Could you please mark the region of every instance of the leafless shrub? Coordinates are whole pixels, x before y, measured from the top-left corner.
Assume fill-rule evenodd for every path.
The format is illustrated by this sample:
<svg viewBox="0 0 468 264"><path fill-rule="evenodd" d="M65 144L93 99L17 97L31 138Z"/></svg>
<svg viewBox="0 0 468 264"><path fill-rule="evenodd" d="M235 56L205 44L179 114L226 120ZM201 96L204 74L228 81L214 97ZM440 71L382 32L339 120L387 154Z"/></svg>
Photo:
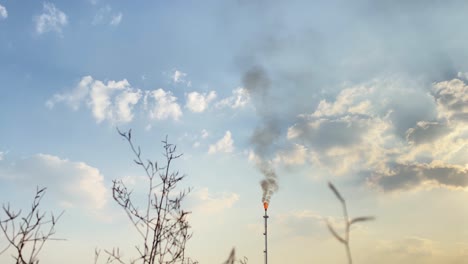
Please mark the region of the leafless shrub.
<svg viewBox="0 0 468 264"><path fill-rule="evenodd" d="M237 263L242 264L247 264L248 260L248 258L244 256L242 259L237 260L235 254L235 248L233 248L230 253L230 254L228 258L223 264L233 264Z"/></svg>
<svg viewBox="0 0 468 264"><path fill-rule="evenodd" d="M190 227L187 220L188 212L181 209L181 202L191 190L176 191L177 184L186 176L171 171L172 162L182 155L176 153L176 146L166 140L162 141L164 150L165 164L160 167L156 161L142 159L141 149L133 144L131 130L125 132L117 131L128 142L135 157L134 162L144 170L148 181L145 202L141 207L135 203L131 192L122 180L114 180L112 190L113 198L125 212L141 238L141 244L135 247L138 253L138 258L129 261L128 263L161 264L180 263L187 264L196 262L185 256L185 245L192 235L189 231ZM104 250L108 257L105 263L125 263L118 248L110 251ZM100 251L95 252L95 262L97 262Z"/></svg>
<svg viewBox="0 0 468 264"><path fill-rule="evenodd" d="M327 226L332 235L340 242L345 246L347 256L349 264L352 264L352 258L350 248L350 229L353 224L366 221L374 220L375 218L371 216L359 217L352 219L349 218L345 199L342 196L334 185L330 181L328 184L329 187L335 195L342 205L343 209L343 215L345 223L345 232L344 237L339 235L335 230L329 221L327 221Z"/></svg>
<svg viewBox="0 0 468 264"><path fill-rule="evenodd" d="M37 188L34 200L28 213L24 216L21 215L22 211L15 211L11 209L9 204L3 206L3 212L7 217L4 219L0 219L0 228L8 243L6 247L0 251L0 254L5 253L8 249L13 248L14 253L12 256L16 263L17 264L35 264L39 263L38 255L47 241L52 240L62 240L53 237L55 234L55 227L63 212L57 218L51 212L50 215L41 212L39 208L42 199L46 192L46 188Z"/></svg>

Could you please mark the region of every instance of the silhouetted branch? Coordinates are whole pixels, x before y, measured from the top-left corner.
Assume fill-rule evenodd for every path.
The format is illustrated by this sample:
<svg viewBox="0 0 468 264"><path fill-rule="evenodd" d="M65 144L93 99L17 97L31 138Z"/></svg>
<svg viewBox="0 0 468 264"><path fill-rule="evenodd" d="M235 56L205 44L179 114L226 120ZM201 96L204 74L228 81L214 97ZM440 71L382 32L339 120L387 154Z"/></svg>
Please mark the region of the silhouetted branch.
<svg viewBox="0 0 468 264"><path fill-rule="evenodd" d="M186 177L170 170L172 162L183 154L176 154L176 146L167 142L167 138L162 141L163 145L165 162L163 167L159 166L157 162L142 158L141 147L135 146L132 140L132 129L125 133L117 129L118 133L127 141L134 156L133 162L144 170L148 182L145 201L143 205L136 204L131 192L122 180L114 180L112 190L113 197L116 202L125 212L142 239L140 246L136 246L139 257L129 263L141 262L145 264L163 263L167 264L176 263L193 264L197 262L185 257L185 245L192 235L189 231L190 227L187 220L188 212L181 209L181 203L190 191L189 189L176 192L177 184ZM104 252L109 256L107 263L125 263L118 249ZM96 260L100 255L96 253Z"/></svg>
<svg viewBox="0 0 468 264"><path fill-rule="evenodd" d="M233 264L237 263L242 264L247 264L248 262L248 258L244 256L242 259L238 260L236 259L235 252L235 248L232 248L231 252L230 253L228 259L222 264Z"/></svg>
<svg viewBox="0 0 468 264"><path fill-rule="evenodd" d="M343 211L343 215L345 223L345 232L344 237L339 235L333 227L329 221L326 221L327 226L332 235L340 242L345 246L346 251L349 264L352 264L352 258L350 248L350 228L352 224L359 222L374 220L375 218L370 216L362 217L358 217L351 220L349 218L345 199L343 197L339 192L335 186L329 181L328 186L330 188L342 205Z"/></svg>
<svg viewBox="0 0 468 264"><path fill-rule="evenodd" d="M0 255L12 247L15 253L11 256L15 259L16 264L35 264L39 262L38 255L47 241L52 240L64 240L52 237L55 235L55 227L63 212L56 218L51 212L50 217L46 217L46 213L41 213L39 209L40 203L45 194L46 188L37 188L34 200L27 215L21 217L21 210L16 212L11 209L9 204L1 206L7 218L0 220L0 227L8 243L5 249L1 250Z"/></svg>

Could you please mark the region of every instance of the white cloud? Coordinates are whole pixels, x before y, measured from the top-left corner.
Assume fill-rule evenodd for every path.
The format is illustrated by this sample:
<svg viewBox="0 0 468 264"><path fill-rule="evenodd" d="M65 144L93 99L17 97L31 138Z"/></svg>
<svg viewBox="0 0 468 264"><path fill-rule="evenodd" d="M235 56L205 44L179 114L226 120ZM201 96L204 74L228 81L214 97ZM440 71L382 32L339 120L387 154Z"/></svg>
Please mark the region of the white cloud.
<svg viewBox="0 0 468 264"><path fill-rule="evenodd" d="M45 2L43 5L43 13L35 18L36 27L36 31L39 35L47 32L54 31L61 33L63 28L68 24L68 19L66 14L60 10L52 3Z"/></svg>
<svg viewBox="0 0 468 264"><path fill-rule="evenodd" d="M182 115L181 107L177 102L177 98L169 91L166 92L162 89L159 89L146 93L145 98L145 103L149 110L149 114L151 119L164 120L170 118L174 120L178 120ZM148 103L149 99L153 99L154 103L152 104Z"/></svg>
<svg viewBox="0 0 468 264"><path fill-rule="evenodd" d="M235 193L229 193L225 192L217 193L210 193L208 188L202 188L194 194L197 201L196 209L193 211L204 213L217 213L225 209L231 208L239 199L239 195Z"/></svg>
<svg viewBox="0 0 468 264"><path fill-rule="evenodd" d="M111 21L110 20L110 25L115 26L119 25L121 23L123 16L124 15L120 12L117 14L113 15Z"/></svg>
<svg viewBox="0 0 468 264"><path fill-rule="evenodd" d="M116 98L117 111L116 113L118 118L117 122L127 123L131 121L132 121L134 116L132 112L133 108L138 102L141 97L141 90L133 91L127 89L120 94Z"/></svg>
<svg viewBox="0 0 468 264"><path fill-rule="evenodd" d="M46 154L38 154L32 157L15 161L11 163L0 163L0 171L9 175L9 180L28 188L32 188L36 186L44 186L48 188L48 195L51 194L60 205L67 205L67 207L81 207L87 209L96 210L101 209L106 205L108 198L108 191L104 183L104 178L98 169L90 166L83 162L75 162L55 156Z"/></svg>
<svg viewBox="0 0 468 264"><path fill-rule="evenodd" d="M129 120L128 111L132 104L136 103L140 97L139 92L130 92L131 87L127 80L125 79L121 81L108 81L106 85L101 81L97 80L92 83L90 94L90 104L94 116L97 122L99 123L107 119L112 121ZM118 110L117 112L113 109L111 99L113 95L116 91L123 91L128 95L120 95L118 98ZM127 116L120 116L121 113Z"/></svg>
<svg viewBox="0 0 468 264"><path fill-rule="evenodd" d="M47 100L46 105L49 109L53 109L56 103L64 102L70 106L74 111L78 110L82 101L88 96L91 84L93 83L93 78L90 76L84 76L80 81L76 87L69 93L59 94L55 94L51 99Z"/></svg>
<svg viewBox="0 0 468 264"><path fill-rule="evenodd" d="M214 144L209 146L209 148L208 153L212 154L221 152L228 153L233 152L234 148L234 142L232 138L231 133L230 131L226 131L226 132L223 138L218 141Z"/></svg>
<svg viewBox="0 0 468 264"><path fill-rule="evenodd" d="M0 20L2 19L6 19L8 17L8 13L6 8L4 6L0 5Z"/></svg>
<svg viewBox="0 0 468 264"><path fill-rule="evenodd" d="M172 81L175 83L184 83L186 82L185 78L187 75L187 74L181 71L177 70L175 70L171 76Z"/></svg>
<svg viewBox="0 0 468 264"><path fill-rule="evenodd" d="M206 93L202 94L197 92L192 92L186 95L186 107L193 112L200 113L205 111L208 107L211 101L213 101L216 97L216 91L212 91L207 94Z"/></svg>
<svg viewBox="0 0 468 264"><path fill-rule="evenodd" d="M125 79L118 81L111 80L106 82L94 79L90 76L85 76L80 81L72 90L67 92L54 94L45 104L49 109L53 109L59 103L64 103L74 110L78 110L83 102L90 110L97 123L105 121L112 123L126 123L131 122L134 118L134 109L140 102L140 100L143 96L143 106L142 108L151 120L164 120L168 119L179 120L183 114L181 108L172 92L159 89L152 91L142 91L131 86L129 82ZM205 99L209 102L212 100L213 95L207 95ZM147 130L152 128L148 125Z"/></svg>
<svg viewBox="0 0 468 264"><path fill-rule="evenodd" d="M320 102L312 116L317 117L332 116L336 115L349 114L368 114L371 106L369 101L367 97L373 93L373 87L357 86L359 87L348 88L341 91L337 96L335 101L331 103L325 100L320 101Z"/></svg>
<svg viewBox="0 0 468 264"><path fill-rule="evenodd" d="M97 122L100 123L106 120L112 123L127 123L133 120L133 108L139 101L142 95L140 90L132 88L127 80L125 79L121 81L109 81L106 83L98 80L94 80L91 76L85 76L71 92L67 93L60 93L53 95L53 97L46 102L46 106L50 109L53 109L57 103L64 103L71 107L75 111L79 109L82 102L86 102L88 107L92 110L92 113Z"/></svg>
<svg viewBox="0 0 468 264"><path fill-rule="evenodd" d="M0 151L0 160L1 162L4 158L5 154L3 151Z"/></svg>
<svg viewBox="0 0 468 264"><path fill-rule="evenodd" d="M242 108L247 105L250 100L250 96L248 92L245 88L240 87L232 91L233 95L222 100L216 103L216 107L220 108L225 107L230 107L234 109L241 108Z"/></svg>

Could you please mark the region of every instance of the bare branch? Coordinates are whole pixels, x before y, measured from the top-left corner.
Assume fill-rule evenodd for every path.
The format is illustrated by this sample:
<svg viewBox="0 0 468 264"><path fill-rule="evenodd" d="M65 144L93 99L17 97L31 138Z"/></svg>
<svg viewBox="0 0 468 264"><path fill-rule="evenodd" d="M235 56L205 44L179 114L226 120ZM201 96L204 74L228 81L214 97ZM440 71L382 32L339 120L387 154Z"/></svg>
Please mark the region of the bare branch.
<svg viewBox="0 0 468 264"><path fill-rule="evenodd" d="M50 240L64 240L53 237L55 234L55 227L63 212L56 218L51 212L50 218L46 218L46 213L41 213L39 209L40 203L46 192L46 188L41 188L37 187L30 211L25 216L21 217L21 211L15 212L11 209L9 204L2 206L3 210L7 217L4 219L0 220L0 228L2 231L8 242L7 247L0 252L0 255L13 246L14 251L14 255L11 256L16 260L16 263L25 264L39 263L38 256L46 242Z"/></svg>
<svg viewBox="0 0 468 264"><path fill-rule="evenodd" d="M118 133L127 141L134 156L133 162L144 170L148 186L146 193L146 201L142 204L138 205L131 195L132 193L121 180L114 180L112 190L114 200L123 209L141 237L141 244L135 247L139 256L137 259L128 261L123 260L118 248L111 251L105 251L108 256L108 263L134 263L141 260L143 264L168 263L192 264L197 262L185 257L185 245L191 237L187 220L188 212L181 210L181 203L190 191L190 189L176 192L177 185L185 176L171 170L172 161L182 156L176 153L176 146L168 143L167 136L163 142L165 165L160 167L157 162L142 157L141 148L133 143L131 130L123 132L117 128Z"/></svg>

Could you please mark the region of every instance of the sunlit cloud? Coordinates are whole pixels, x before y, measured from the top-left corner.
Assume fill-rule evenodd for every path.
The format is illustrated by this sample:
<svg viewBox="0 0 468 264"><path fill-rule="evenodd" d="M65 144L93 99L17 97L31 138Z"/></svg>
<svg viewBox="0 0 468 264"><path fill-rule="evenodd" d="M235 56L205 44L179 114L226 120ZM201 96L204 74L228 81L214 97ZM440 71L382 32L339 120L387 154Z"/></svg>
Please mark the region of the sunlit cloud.
<svg viewBox="0 0 468 264"><path fill-rule="evenodd" d="M142 92L138 89L132 88L126 79L119 81L109 81L106 83L98 80L94 80L91 76L84 76L72 91L68 92L54 94L45 104L49 109L53 109L57 103L64 103L76 111L80 108L81 104L85 103L87 107L91 109L93 116L98 124L106 120L112 123L127 123L133 120L133 108L139 101L142 96Z"/></svg>
<svg viewBox="0 0 468 264"><path fill-rule="evenodd" d="M1 179L4 175L9 176L5 180L30 189L39 186L44 186L48 188L48 195L52 195L59 205L66 205L66 207L79 207L93 212L104 208L108 201L108 190L104 183L104 177L98 169L83 162L77 162L47 154L38 154L28 158L19 159L12 162L2 161L0 164Z"/></svg>
<svg viewBox="0 0 468 264"><path fill-rule="evenodd" d="M186 95L186 108L193 112L198 113L204 112L209 106L209 105L216 97L217 96L215 91L212 91L207 94L205 93L191 92Z"/></svg>
<svg viewBox="0 0 468 264"><path fill-rule="evenodd" d="M431 94L412 90L405 91L398 88L398 83L374 82L342 90L333 102L322 100L313 113L300 115L297 122L288 128L287 139L292 142L297 142L311 149L307 152L308 158L304 158L304 151L300 157L301 165L306 159L318 166L326 168L334 175L361 175L367 183L386 191L407 190L423 187L468 188L468 172L466 167L468 152L468 143L465 116L467 112L466 86L462 80L455 79L434 84ZM392 91L401 94L419 93L425 99L416 112L406 117L402 111L408 111L409 106L405 106L406 101L398 100L399 109L394 106L396 98L390 96ZM279 161L284 154L283 150L276 155ZM422 109L426 109L432 115L423 114ZM283 158L285 164L293 161ZM291 152L287 157L294 157ZM405 133L399 134L404 129Z"/></svg>
<svg viewBox="0 0 468 264"><path fill-rule="evenodd" d="M239 88L234 89L231 96L223 99L219 101L216 103L216 107L220 108L225 107L229 107L234 109L241 108L245 107L249 102L250 100L250 96L246 89L244 88L239 87Z"/></svg>
<svg viewBox="0 0 468 264"><path fill-rule="evenodd" d="M210 145L208 151L209 154L220 153L228 153L233 152L234 148L234 141L232 138L231 132L230 131L226 131L226 132L223 138L222 138L214 144Z"/></svg>
<svg viewBox="0 0 468 264"><path fill-rule="evenodd" d="M145 104L145 108L149 111L149 115L150 119L157 120L164 120L169 119L178 120L183 114L180 106L177 102L177 98L170 91L166 91L162 89L158 89L150 92L146 92L144 99Z"/></svg>

